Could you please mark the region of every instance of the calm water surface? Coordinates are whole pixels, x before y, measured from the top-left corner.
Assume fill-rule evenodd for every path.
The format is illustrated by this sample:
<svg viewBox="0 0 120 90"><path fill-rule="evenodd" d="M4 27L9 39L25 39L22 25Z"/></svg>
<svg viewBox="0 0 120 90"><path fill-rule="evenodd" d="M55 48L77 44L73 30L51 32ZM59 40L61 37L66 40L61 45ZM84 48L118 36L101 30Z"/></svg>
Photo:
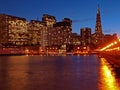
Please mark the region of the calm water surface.
<svg viewBox="0 0 120 90"><path fill-rule="evenodd" d="M95 55L90 55L86 56L54 56L56 57L50 56L46 56L48 57L42 56L1 56L0 59L0 90L120 90L120 76L119 69L115 69L109 65L104 58L99 58Z"/></svg>

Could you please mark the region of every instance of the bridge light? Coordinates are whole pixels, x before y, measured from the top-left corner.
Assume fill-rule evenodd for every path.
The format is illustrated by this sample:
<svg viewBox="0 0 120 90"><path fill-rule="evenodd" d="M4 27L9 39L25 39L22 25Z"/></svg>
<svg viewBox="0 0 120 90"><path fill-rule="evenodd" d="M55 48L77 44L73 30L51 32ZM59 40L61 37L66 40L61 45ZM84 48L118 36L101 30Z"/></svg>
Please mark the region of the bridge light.
<svg viewBox="0 0 120 90"><path fill-rule="evenodd" d="M116 40L114 43L115 44L117 44Z"/></svg>
<svg viewBox="0 0 120 90"><path fill-rule="evenodd" d="M119 37L119 41L120 43L120 39Z"/></svg>

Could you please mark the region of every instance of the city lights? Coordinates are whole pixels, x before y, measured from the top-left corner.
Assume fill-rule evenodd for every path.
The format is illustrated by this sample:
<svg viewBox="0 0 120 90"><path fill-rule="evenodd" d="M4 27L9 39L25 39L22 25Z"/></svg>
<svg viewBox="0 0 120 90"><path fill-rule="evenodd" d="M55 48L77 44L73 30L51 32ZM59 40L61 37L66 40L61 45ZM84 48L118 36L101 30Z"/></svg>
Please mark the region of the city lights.
<svg viewBox="0 0 120 90"><path fill-rule="evenodd" d="M47 54L45 55L52 54L59 54L63 53L65 54L69 53L76 54L80 54L92 52L102 51L107 50L107 51L114 50L119 50L119 47L113 48L110 47L114 47L112 46L117 45L120 40L112 42L112 43L104 47L100 50L99 48L105 43L106 43L111 40L113 40L117 38L117 35L115 34L112 35L108 34L103 34L102 27L101 19L100 14L100 8L97 9L96 17L95 32L93 33L91 33L92 29L88 27L84 27L80 29L80 33L79 34L72 32L72 20L68 18L64 18L62 21L58 22L57 23L56 17L51 15L45 14L43 14L42 19L41 21L37 19L38 20L30 20L29 22L24 18L19 17L5 14L0 14L0 32L1 39L0 37L1 52L6 52L3 48L3 47L7 49L7 52L15 52L17 51L13 51L15 46L19 51L22 51L21 54L38 54ZM63 50L63 46L65 45L65 47ZM27 48L28 50L25 49ZM11 49L12 47L12 51Z"/></svg>

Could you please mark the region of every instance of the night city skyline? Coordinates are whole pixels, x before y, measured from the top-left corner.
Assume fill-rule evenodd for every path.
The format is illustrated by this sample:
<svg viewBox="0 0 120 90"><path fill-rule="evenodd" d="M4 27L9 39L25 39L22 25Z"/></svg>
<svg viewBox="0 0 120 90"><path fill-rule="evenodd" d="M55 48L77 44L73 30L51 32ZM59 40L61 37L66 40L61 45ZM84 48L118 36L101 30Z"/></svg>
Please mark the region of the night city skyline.
<svg viewBox="0 0 120 90"><path fill-rule="evenodd" d="M0 7L0 13L10 14L11 15L26 18L28 21L37 19L38 17L41 22L41 19L43 14L47 14L55 16L57 20L57 22L61 21L65 18L69 18L73 21L72 26L72 31L77 33L80 34L80 28L87 27L93 28L92 29L93 34L95 31L95 27L96 17L97 7L98 3L97 0L91 0L93 1L85 0L86 1L82 0L78 1L78 0L76 2L70 1L58 1L52 0L51 2L47 1L36 1L36 2L25 0L26 1L20 0L22 1L11 0L11 2L7 2L7 0L1 0ZM101 19L103 31L103 33L108 34L106 33L114 34L112 33L117 33L118 36L120 36L119 29L120 29L119 24L119 17L120 13L118 12L119 8L119 3L120 1L113 2L112 0L107 0L103 2L102 0L99 0L100 6L101 15Z"/></svg>
<svg viewBox="0 0 120 90"><path fill-rule="evenodd" d="M120 11L120 0L103 0L0 0L0 90L120 90L120 29Z"/></svg>

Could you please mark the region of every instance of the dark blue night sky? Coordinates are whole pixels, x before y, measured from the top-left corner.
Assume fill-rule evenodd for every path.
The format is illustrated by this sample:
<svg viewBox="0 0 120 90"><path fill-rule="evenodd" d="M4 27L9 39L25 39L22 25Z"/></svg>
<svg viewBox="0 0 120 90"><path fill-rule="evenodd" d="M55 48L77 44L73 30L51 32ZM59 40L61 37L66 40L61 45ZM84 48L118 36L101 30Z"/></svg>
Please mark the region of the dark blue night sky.
<svg viewBox="0 0 120 90"><path fill-rule="evenodd" d="M29 21L30 20L38 19L37 18L38 16L41 21L43 13L44 14L49 14L55 16L58 22L62 20L62 19L66 17L71 19L72 21L73 19L73 32L77 32L79 35L80 31L80 28L84 27L88 27L92 28L92 33L94 32L95 26L96 12L97 10L98 0L0 0L0 13L3 13L8 14L25 18ZM109 34L117 33L119 37L120 35L120 0L99 0L101 13L101 18L103 31L106 35L106 33L111 33Z"/></svg>

